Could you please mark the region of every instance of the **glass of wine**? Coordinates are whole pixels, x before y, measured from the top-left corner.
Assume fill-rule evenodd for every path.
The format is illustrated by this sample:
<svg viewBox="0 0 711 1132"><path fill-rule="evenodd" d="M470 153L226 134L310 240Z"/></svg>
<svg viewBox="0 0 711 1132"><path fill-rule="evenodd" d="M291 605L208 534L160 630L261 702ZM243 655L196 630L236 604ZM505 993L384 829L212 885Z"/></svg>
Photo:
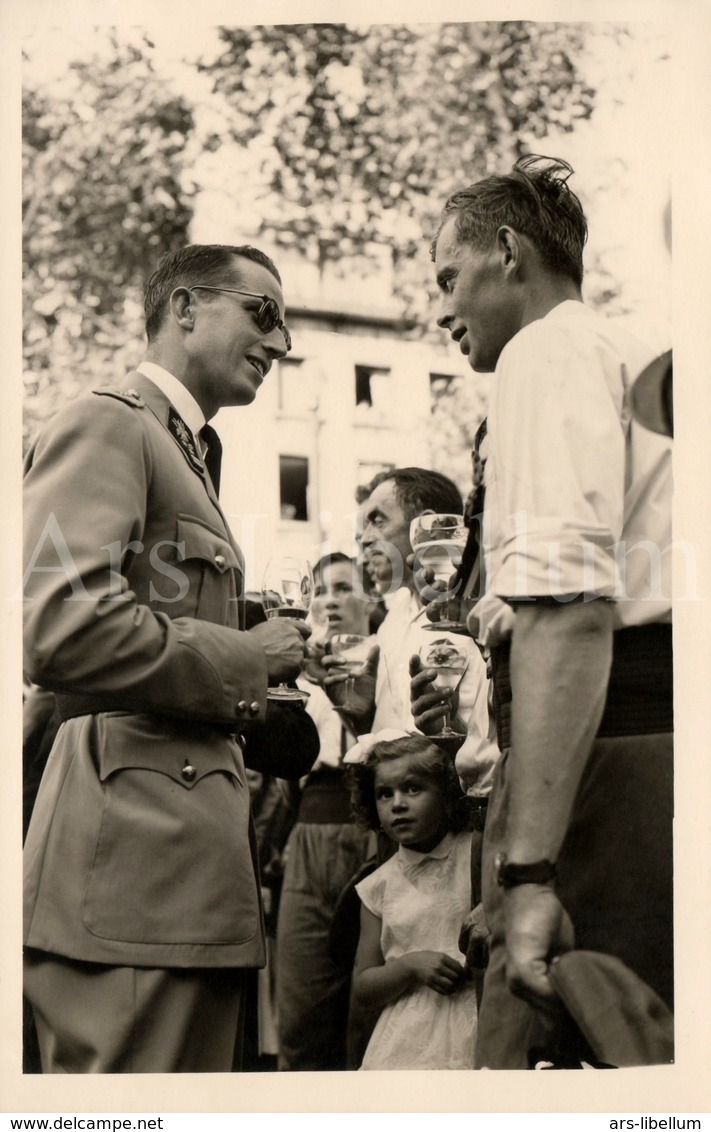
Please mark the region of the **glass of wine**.
<svg viewBox="0 0 711 1132"><path fill-rule="evenodd" d="M262 585L262 604L267 619L286 618L303 621L307 616L311 603L314 587L313 574L308 560L286 556L270 558L266 564ZM282 701L305 701L309 694L297 688L293 688L282 682L276 687L268 688L268 699Z"/></svg>
<svg viewBox="0 0 711 1132"><path fill-rule="evenodd" d="M363 674L370 654L371 642L369 637L357 634L335 634L330 640L331 655L337 659L342 667L346 669L345 696L344 703L340 706L346 711L355 709L353 701L355 677Z"/></svg>
<svg viewBox="0 0 711 1132"><path fill-rule="evenodd" d="M416 560L416 568L427 568L433 572L435 581L440 582L449 587L451 579L460 565L467 538L467 529L462 515L427 512L413 518L410 528L410 541ZM431 631L466 631L466 625L450 615L450 600L443 595L440 621L422 626Z"/></svg>
<svg viewBox="0 0 711 1132"><path fill-rule="evenodd" d="M465 648L446 638L442 638L423 645L419 652L420 659L424 668L435 670L436 674L432 682L436 689L450 689L454 692L468 667L469 656ZM445 710L442 730L431 737L436 739L443 738L461 737L451 726L451 710L448 706Z"/></svg>

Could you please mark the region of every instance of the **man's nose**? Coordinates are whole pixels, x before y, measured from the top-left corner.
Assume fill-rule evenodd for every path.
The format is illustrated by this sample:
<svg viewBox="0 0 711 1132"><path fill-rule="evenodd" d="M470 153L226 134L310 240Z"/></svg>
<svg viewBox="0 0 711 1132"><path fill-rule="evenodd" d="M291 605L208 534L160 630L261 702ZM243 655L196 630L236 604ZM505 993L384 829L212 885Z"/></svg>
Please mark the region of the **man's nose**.
<svg viewBox="0 0 711 1132"><path fill-rule="evenodd" d="M286 345L286 341L282 332L279 327L275 327L263 338L263 345L273 360L278 360L286 356L288 352Z"/></svg>
<svg viewBox="0 0 711 1132"><path fill-rule="evenodd" d="M361 547L365 549L373 545L377 537L377 531L371 524L367 523L364 527L360 539Z"/></svg>
<svg viewBox="0 0 711 1132"><path fill-rule="evenodd" d="M443 300L440 305L440 311L436 319L437 324L441 329L449 330L452 324L454 316Z"/></svg>

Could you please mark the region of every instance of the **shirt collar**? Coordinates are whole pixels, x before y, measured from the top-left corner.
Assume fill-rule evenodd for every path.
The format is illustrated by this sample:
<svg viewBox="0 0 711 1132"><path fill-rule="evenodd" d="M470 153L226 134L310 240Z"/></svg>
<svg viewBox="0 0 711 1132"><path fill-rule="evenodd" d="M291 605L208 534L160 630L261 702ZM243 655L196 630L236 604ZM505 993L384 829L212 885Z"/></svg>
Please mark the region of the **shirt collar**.
<svg viewBox="0 0 711 1132"><path fill-rule="evenodd" d="M155 363L147 361L142 361L137 370L154 383L158 388L168 399L196 438L206 421L204 414L195 399L183 383L168 371Z"/></svg>
<svg viewBox="0 0 711 1132"><path fill-rule="evenodd" d="M398 855L403 865L408 865L417 864L428 859L446 859L451 853L453 842L453 833L447 833L443 839L430 851L426 853L422 853L402 845L398 846Z"/></svg>

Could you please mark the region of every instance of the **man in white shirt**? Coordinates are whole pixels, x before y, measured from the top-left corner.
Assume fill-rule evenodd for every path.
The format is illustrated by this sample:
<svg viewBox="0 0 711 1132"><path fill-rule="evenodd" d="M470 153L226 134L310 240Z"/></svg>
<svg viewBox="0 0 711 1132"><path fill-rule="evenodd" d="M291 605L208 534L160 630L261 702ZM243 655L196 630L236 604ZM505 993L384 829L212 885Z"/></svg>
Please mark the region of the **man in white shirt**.
<svg viewBox="0 0 711 1132"><path fill-rule="evenodd" d="M461 514L463 509L461 494L453 482L439 472L413 467L382 473L371 482L369 494L362 504L362 546L368 567L381 594L389 597L388 612L376 635L379 651L375 682L373 732L386 728L415 729L410 699L410 662L422 646L448 634L444 632L431 633L409 561L411 557L410 526L412 519L426 511ZM466 636L457 636L455 640L469 650L469 664L455 695L456 714L453 727L463 733L474 714L477 727L484 736L488 733L487 685L486 672L479 650ZM432 711L429 721L433 730L440 730L443 711Z"/></svg>
<svg viewBox="0 0 711 1132"><path fill-rule="evenodd" d="M500 745L504 748L489 806L484 861L484 904L492 937L479 1030L478 1065L494 1068L528 1068L537 1048L559 1065L593 1056L561 1012L548 970L552 956L573 944L615 956L672 1005L672 703L669 557L671 473L669 443L631 422L629 387L651 353L581 304L582 252L588 229L579 202L566 183L573 170L564 162L530 157L519 160L507 176L493 176L449 197L432 250L441 298L439 325L448 330L475 371L495 372L489 411L485 520L486 592L471 627L493 653Z"/></svg>

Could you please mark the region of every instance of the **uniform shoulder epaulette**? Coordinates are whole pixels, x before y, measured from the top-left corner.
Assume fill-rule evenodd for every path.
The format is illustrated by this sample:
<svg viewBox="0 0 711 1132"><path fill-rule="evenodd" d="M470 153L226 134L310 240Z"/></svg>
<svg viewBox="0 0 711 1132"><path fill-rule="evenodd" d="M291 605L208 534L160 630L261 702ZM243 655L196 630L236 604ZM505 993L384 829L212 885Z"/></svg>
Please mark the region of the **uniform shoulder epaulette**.
<svg viewBox="0 0 711 1132"><path fill-rule="evenodd" d="M141 408L145 407L145 403L138 392L134 389L107 389L92 390L92 392L97 395L110 396L136 408Z"/></svg>

